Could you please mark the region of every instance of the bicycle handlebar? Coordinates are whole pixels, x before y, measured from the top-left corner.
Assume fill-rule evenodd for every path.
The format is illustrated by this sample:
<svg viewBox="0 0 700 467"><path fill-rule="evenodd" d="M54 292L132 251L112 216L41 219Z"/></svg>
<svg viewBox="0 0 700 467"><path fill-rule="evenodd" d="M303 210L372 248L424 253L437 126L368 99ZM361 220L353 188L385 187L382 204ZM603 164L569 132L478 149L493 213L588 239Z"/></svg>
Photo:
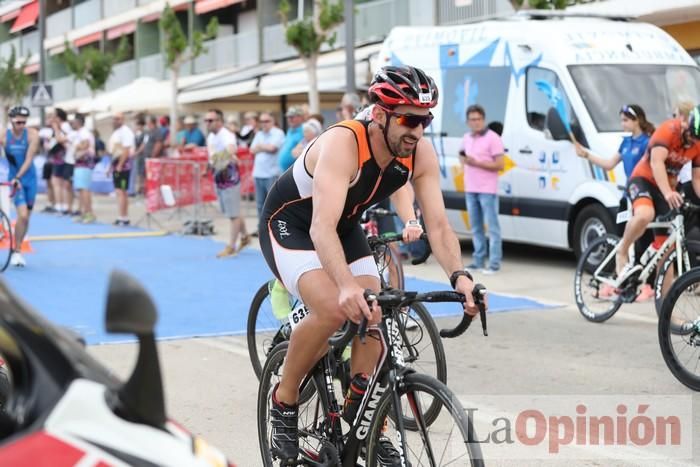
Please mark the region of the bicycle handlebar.
<svg viewBox="0 0 700 467"><path fill-rule="evenodd" d="M395 290L391 289L375 293L369 290L365 291L365 298L370 306L375 300L382 309L383 315L385 309L392 309L405 307L415 302L435 303L440 302L449 302L464 303L465 299L463 294L453 291L439 291L423 293ZM363 317L359 325L349 321L344 332L340 336L329 338L329 345L335 349L345 348L355 335L359 335L361 342L365 341L368 324L367 318ZM487 337L486 310L484 298L486 294L486 288L481 284L475 284L472 294L480 312L483 332ZM465 333L474 317L465 313L462 319L455 329L445 329L440 331L441 337L455 338Z"/></svg>
<svg viewBox="0 0 700 467"><path fill-rule="evenodd" d="M488 336L486 317L486 305L484 300L487 290L482 284L474 284L473 295L475 303L479 309L479 313L482 324L482 331L484 336ZM440 336L444 338L455 338L463 334L469 327L474 317L465 313L458 325L452 329L442 329L440 332Z"/></svg>
<svg viewBox="0 0 700 467"><path fill-rule="evenodd" d="M12 182L0 182L0 186L6 186L11 187L10 195L10 198L14 197L17 191L18 187L18 185Z"/></svg>
<svg viewBox="0 0 700 467"><path fill-rule="evenodd" d="M696 212L700 211L700 205L698 205L686 200L680 208L675 208L671 209L663 215L658 216L655 220L657 222L669 222L678 215L683 213L684 211L689 212Z"/></svg>

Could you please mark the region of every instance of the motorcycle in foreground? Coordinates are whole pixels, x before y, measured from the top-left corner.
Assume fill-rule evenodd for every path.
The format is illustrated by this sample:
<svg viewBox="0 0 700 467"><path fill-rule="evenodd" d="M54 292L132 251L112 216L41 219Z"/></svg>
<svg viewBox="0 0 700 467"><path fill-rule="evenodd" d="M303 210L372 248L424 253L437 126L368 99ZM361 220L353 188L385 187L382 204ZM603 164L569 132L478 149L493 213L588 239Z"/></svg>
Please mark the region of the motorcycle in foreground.
<svg viewBox="0 0 700 467"><path fill-rule="evenodd" d="M69 331L51 323L12 293L4 282L0 280L0 356L2 363L0 374L0 460L1 466L202 466L232 467L221 452L166 417L163 387L154 332L157 314L153 301L141 285L126 273L115 271L110 277L106 310L106 328L108 332L133 334L137 337L139 346L137 361L132 373L126 382L121 382L107 369L88 354L81 339Z"/></svg>

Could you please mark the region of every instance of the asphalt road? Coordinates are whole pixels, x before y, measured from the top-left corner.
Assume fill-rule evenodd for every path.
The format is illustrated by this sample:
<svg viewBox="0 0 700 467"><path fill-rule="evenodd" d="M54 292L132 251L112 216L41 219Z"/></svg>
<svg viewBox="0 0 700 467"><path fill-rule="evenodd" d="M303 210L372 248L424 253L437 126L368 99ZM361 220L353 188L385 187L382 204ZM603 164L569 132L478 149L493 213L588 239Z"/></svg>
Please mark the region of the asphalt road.
<svg viewBox="0 0 700 467"><path fill-rule="evenodd" d="M523 401L535 397L532 406L545 412L558 404L573 400L594 401L600 396L608 403L633 405L637 397L680 395L686 398L674 402L675 409L684 415L682 452L687 459L651 459L651 452L634 445L623 451L609 447L593 451L577 448L535 459L530 452L512 460L497 444L484 444L483 449L488 465L560 465L573 466L700 465L700 443L691 444L700 432L700 398L675 380L663 362L657 341L655 314L651 304L629 305L604 324L589 323L582 318L574 305L572 287L575 262L570 253L528 246L511 244L505 246L503 270L497 275L476 277L494 292L526 296L562 305L553 309L500 313L489 316L489 337L482 337L477 325L460 339L445 342L448 365L448 384L464 403L483 409L475 416L479 433L488 433L495 416L485 406L497 410L507 400ZM256 401L257 381L251 369L244 336L163 341L159 345L165 378L169 415L219 447L240 466L260 466L256 428ZM108 345L89 348L92 353L121 375L126 376L134 362L135 350L133 345ZM405 267L407 275L442 281L445 276L432 258L427 265ZM248 313L246 303L233 312ZM469 244L464 242L465 260L467 265Z"/></svg>

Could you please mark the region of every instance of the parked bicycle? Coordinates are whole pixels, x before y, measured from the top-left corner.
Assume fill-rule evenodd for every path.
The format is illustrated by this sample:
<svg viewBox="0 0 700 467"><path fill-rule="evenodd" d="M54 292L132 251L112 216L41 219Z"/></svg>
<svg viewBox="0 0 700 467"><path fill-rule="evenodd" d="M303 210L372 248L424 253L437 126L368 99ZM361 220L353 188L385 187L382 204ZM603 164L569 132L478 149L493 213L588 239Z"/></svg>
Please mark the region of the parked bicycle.
<svg viewBox="0 0 700 467"><path fill-rule="evenodd" d="M364 465L377 466L379 445L389 440L398 451L402 466L430 465L435 466L460 465L482 466L483 462L481 451L471 419L457 398L445 384L428 375L421 374L402 364L402 343L395 330L395 323L399 320L404 308L422 302L464 302L465 296L454 291L422 293L386 290L376 294L366 293L368 304L376 300L382 311L382 319L379 325L368 332L366 319L358 326L350 323L341 335L330 339L330 350L302 382L299 405L299 425L300 451L298 461L279 465L330 466L356 467L359 458L364 458ZM363 343L367 335L380 341L382 350L376 372L370 379L351 427L344 429L332 374L336 374L344 349L356 334ZM258 396L258 433L262 462L266 467L275 465L270 450L270 413L272 391L281 378L288 344L284 341L272 350L263 370ZM483 325L486 333L485 287L477 284L474 289L474 300L478 304ZM444 330L445 334L456 336L467 329L472 320L471 316L464 314L461 323L454 330ZM438 407L437 417L430 423L426 420L424 407L435 403ZM413 427L406 426L405 419L416 421Z"/></svg>
<svg viewBox="0 0 700 467"><path fill-rule="evenodd" d="M632 303L640 293L640 289L656 268L657 272L654 284L655 298L655 309L659 315L665 297L674 279L700 263L700 242L687 239L685 233L685 219L700 211L700 207L687 201L680 208L671 210L648 225L646 229L669 229L669 235L657 251L653 243L648 247L638 260L634 256L634 249L630 247L630 259L634 264L632 271L620 284L616 277L616 254L619 248L619 237L609 234L594 240L578 261L574 282L575 301L580 312L588 321L602 322L612 317L623 303Z"/></svg>
<svg viewBox="0 0 700 467"><path fill-rule="evenodd" d="M700 391L700 267L689 270L676 280L669 291L662 307L658 325L658 336L662 355L666 364L673 375L682 383L694 391Z"/></svg>

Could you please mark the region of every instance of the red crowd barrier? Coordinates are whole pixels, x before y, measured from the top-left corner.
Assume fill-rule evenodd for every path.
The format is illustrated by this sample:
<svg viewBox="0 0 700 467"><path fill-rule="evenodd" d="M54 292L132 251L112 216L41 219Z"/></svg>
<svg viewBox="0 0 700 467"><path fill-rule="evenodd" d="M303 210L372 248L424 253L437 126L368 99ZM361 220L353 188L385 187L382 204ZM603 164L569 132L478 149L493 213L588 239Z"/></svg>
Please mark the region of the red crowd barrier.
<svg viewBox="0 0 700 467"><path fill-rule="evenodd" d="M163 158L146 160L146 182L145 187L146 209L149 213L175 206L182 207L200 203L213 201L217 200L213 177L207 168L207 160L189 160L185 158ZM169 186L172 191L174 199L174 204L167 205L161 191L161 186Z"/></svg>
<svg viewBox="0 0 700 467"><path fill-rule="evenodd" d="M254 182L252 174L253 170L254 156L247 147L239 147L237 151L237 156L239 160L238 168L241 180L241 194L246 195L250 195L254 193Z"/></svg>

